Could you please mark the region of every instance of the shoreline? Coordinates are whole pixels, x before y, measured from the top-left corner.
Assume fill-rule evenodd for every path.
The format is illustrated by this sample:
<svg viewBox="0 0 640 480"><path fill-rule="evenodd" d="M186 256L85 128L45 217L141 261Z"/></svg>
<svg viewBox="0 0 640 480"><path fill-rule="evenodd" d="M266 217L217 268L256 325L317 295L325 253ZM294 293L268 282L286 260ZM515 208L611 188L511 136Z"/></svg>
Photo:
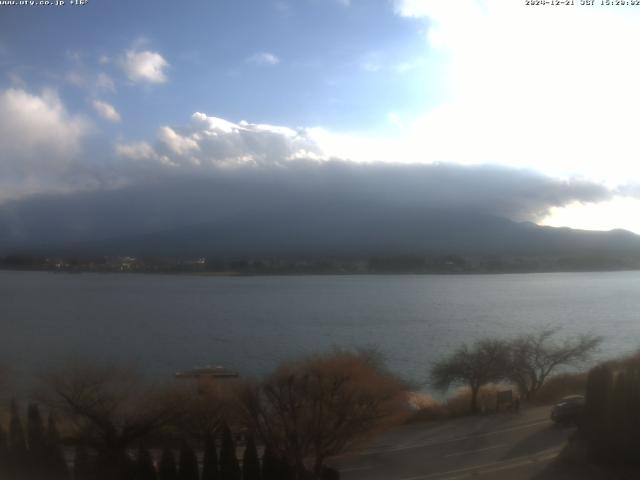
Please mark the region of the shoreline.
<svg viewBox="0 0 640 480"><path fill-rule="evenodd" d="M66 274L70 275L87 274L123 274L150 275L204 277L219 277L223 278L236 277L293 277L308 276L321 277L344 276L472 276L507 275L559 274L580 273L612 273L639 272L640 268L612 269L557 270L550 269L546 270L498 271L439 271L416 272L409 271L387 272L342 272L338 271L326 272L258 272L224 271L219 272L211 271L185 271L123 270L65 269L21 268L14 268L0 267L0 272L13 272Z"/></svg>

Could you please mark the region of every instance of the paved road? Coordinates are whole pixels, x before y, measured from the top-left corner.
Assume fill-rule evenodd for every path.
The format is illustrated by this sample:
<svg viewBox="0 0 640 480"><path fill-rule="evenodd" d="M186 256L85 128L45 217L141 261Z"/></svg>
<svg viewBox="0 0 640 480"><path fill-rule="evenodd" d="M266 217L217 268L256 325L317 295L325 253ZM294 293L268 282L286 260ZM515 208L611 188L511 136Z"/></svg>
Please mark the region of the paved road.
<svg viewBox="0 0 640 480"><path fill-rule="evenodd" d="M530 479L549 463L556 456L571 430L558 428L549 421L549 407L541 407L519 412L464 418L444 422L409 425L388 434L367 450L338 459L336 463L344 480L447 480L472 478L511 479Z"/></svg>

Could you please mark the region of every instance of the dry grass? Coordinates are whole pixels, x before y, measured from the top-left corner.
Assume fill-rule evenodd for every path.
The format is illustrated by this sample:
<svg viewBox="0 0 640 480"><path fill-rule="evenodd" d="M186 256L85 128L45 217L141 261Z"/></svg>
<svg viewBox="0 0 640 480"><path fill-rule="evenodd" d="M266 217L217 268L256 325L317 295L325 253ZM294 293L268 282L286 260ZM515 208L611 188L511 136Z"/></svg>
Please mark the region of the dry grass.
<svg viewBox="0 0 640 480"><path fill-rule="evenodd" d="M410 403L414 410L406 423L423 422L465 416L470 414L470 392L468 388L459 388L452 395L442 402L436 400L430 395L422 393L412 393L410 399ZM534 399L529 402L533 405L546 405L554 403L566 396L585 393L587 374L583 372L571 374L562 374L551 377L537 393ZM496 384L489 384L482 388L479 394L478 401L481 413L495 413L497 404L497 392L511 388L517 396L515 387Z"/></svg>
<svg viewBox="0 0 640 480"><path fill-rule="evenodd" d="M428 421L460 417L470 414L470 408L471 394L469 388L463 387L458 389L449 397L444 402L439 402L427 394L413 393L411 397L411 404L415 411L406 422L410 423ZM502 385L488 384L479 391L478 402L481 413L491 413L496 411L497 397L497 392L508 388Z"/></svg>

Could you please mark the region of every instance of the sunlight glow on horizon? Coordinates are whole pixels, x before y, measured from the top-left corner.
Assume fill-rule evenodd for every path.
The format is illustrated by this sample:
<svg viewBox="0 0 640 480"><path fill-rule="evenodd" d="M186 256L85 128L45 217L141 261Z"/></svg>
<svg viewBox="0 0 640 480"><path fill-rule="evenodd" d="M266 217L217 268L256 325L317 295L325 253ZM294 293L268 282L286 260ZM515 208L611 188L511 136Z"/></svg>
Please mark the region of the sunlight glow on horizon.
<svg viewBox="0 0 640 480"><path fill-rule="evenodd" d="M637 234L640 234L640 199L618 196L609 201L593 204L583 204L577 202L561 208L553 207L548 215L538 224L556 227L569 227L578 229L607 231L617 229L625 229Z"/></svg>
<svg viewBox="0 0 640 480"><path fill-rule="evenodd" d="M635 86L640 83L640 70L634 60L640 37L637 14L627 10L599 8L537 9L502 0L468 1L452 4L431 0L396 0L397 11L401 16L428 19L427 42L444 57L441 74L446 77L450 90L440 105L409 121L403 121L396 135L384 137L342 134L315 129L313 137L331 155L364 162L388 161L406 163L497 164L517 168L531 169L553 177L565 179L577 178L599 182L613 190L640 183L640 146L636 139L640 121L640 91ZM609 201L597 204L574 204L552 209L541 224L601 230L620 228L640 233L640 220L636 220L640 200L628 197L616 197Z"/></svg>

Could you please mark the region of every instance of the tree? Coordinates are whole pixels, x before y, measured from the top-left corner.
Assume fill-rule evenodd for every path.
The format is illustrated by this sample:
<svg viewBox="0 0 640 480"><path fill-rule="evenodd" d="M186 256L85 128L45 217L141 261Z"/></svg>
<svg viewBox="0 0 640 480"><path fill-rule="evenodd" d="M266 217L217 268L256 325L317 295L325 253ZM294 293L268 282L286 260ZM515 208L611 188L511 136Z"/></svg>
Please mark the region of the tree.
<svg viewBox="0 0 640 480"><path fill-rule="evenodd" d="M0 478L8 478L9 474L9 459L10 461L9 452L9 447L6 434L1 424L0 425Z"/></svg>
<svg viewBox="0 0 640 480"><path fill-rule="evenodd" d="M157 480L157 474L153 462L152 458L148 450L140 443L137 454L136 459L136 480Z"/></svg>
<svg viewBox="0 0 640 480"><path fill-rule="evenodd" d="M48 470L46 463L46 456L47 452L44 425L38 405L32 403L28 405L27 412L27 441L29 453L29 469L35 477L42 477Z"/></svg>
<svg viewBox="0 0 640 480"><path fill-rule="evenodd" d="M165 448L162 453L159 468L158 480L178 480L178 473L174 455L171 449Z"/></svg>
<svg viewBox="0 0 640 480"><path fill-rule="evenodd" d="M200 443L208 436L214 436L221 426L224 418L228 418L233 408L233 398L228 384L222 382L207 384L203 382L198 388L198 394L194 395L192 389L182 391L183 404L184 410L176 425L177 429L187 434Z"/></svg>
<svg viewBox="0 0 640 480"><path fill-rule="evenodd" d="M77 445L74 453L73 476L73 480L93 480L94 476L94 466L92 460L87 451L82 445Z"/></svg>
<svg viewBox="0 0 640 480"><path fill-rule="evenodd" d="M279 465L278 460L270 446L266 445L263 453L261 474L262 472L262 480L280 480L279 475Z"/></svg>
<svg viewBox="0 0 640 480"><path fill-rule="evenodd" d="M241 476L240 467L237 460L235 443L234 443L230 428L225 424L222 430L222 443L220 453L220 476L221 480L240 480Z"/></svg>
<svg viewBox="0 0 640 480"><path fill-rule="evenodd" d="M16 401L12 399L11 406L11 414L9 432L9 467L12 477L17 479L25 477L29 466L28 457L28 452L25 435L20 417L18 405Z"/></svg>
<svg viewBox="0 0 640 480"><path fill-rule="evenodd" d="M606 362L591 369L587 380L585 412L582 420L579 424L579 432L587 444L588 459L593 462L628 466L640 464L638 449L640 445L640 354L623 359Z"/></svg>
<svg viewBox="0 0 640 480"><path fill-rule="evenodd" d="M471 347L464 344L450 356L435 363L432 367L430 373L431 384L442 391L446 390L452 385L463 385L468 386L471 392L470 411L475 414L479 411L477 399L480 388L488 383L500 381L505 377L506 367L508 360L508 347L505 341L486 339L477 342Z"/></svg>
<svg viewBox="0 0 640 480"><path fill-rule="evenodd" d="M203 465L202 474L202 480L219 480L218 458L214 435L210 434L205 436L204 449Z"/></svg>
<svg viewBox="0 0 640 480"><path fill-rule="evenodd" d="M179 480L199 480L198 460L194 451L186 441L182 445L179 456L179 463L178 476Z"/></svg>
<svg viewBox="0 0 640 480"><path fill-rule="evenodd" d="M378 432L400 421L406 410L405 385L384 369L382 364L368 352L337 350L327 354L314 356L298 362L284 364L260 384L247 385L240 395L240 404L243 410L244 421L249 430L256 433L267 447L273 450L274 455L286 459L293 471L294 478L301 478L311 473L317 477L328 457L341 454ZM265 465L263 469L266 480L269 473Z"/></svg>
<svg viewBox="0 0 640 480"><path fill-rule="evenodd" d="M46 437L45 454L45 461L46 469L49 473L49 477L53 480L67 479L69 475L69 471L62 448L59 434L53 413L50 412L48 418L48 424Z"/></svg>
<svg viewBox="0 0 640 480"><path fill-rule="evenodd" d="M554 371L563 366L578 366L587 360L601 343L602 337L586 334L573 338L568 338L561 342L554 341L554 337L558 332L559 328L545 328L535 333L520 336L509 342L510 355L507 370L507 378L516 385L522 398L531 399Z"/></svg>
<svg viewBox="0 0 640 480"><path fill-rule="evenodd" d="M621 460L625 463L629 463L634 461L637 454L634 448L629 448L631 444L631 433L629 428L630 422L630 408L629 399L627 394L628 390L626 375L624 371L617 373L610 395L611 397L609 401L610 405L607 421L609 443L609 447L612 452L612 456Z"/></svg>
<svg viewBox="0 0 640 480"><path fill-rule="evenodd" d="M256 446L252 436L248 436L243 457L242 476L242 480L261 480L260 463Z"/></svg>
<svg viewBox="0 0 640 480"><path fill-rule="evenodd" d="M308 478L309 474L306 472L299 473L295 473L286 457L282 456L278 458L278 480L294 480L296 474L298 479ZM319 476L321 479L322 470ZM324 468L323 466L321 470Z"/></svg>
<svg viewBox="0 0 640 480"><path fill-rule="evenodd" d="M324 480L340 480L340 475L339 471L333 468L327 467L325 467L322 472L321 479Z"/></svg>
<svg viewBox="0 0 640 480"><path fill-rule="evenodd" d="M175 420L181 413L180 398L146 384L130 369L126 368L87 365L75 367L53 375L49 379L49 400L56 410L64 413L69 421L75 426L75 438L95 450L100 478L122 480L133 475L134 465L128 454L129 449L150 434Z"/></svg>

